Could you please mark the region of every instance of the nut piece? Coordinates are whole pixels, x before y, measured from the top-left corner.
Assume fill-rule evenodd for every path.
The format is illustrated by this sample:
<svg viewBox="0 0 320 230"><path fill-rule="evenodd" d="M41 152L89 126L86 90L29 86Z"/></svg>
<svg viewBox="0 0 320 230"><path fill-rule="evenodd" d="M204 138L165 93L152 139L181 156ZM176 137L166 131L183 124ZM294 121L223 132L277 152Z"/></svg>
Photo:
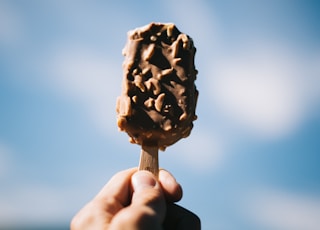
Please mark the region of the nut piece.
<svg viewBox="0 0 320 230"><path fill-rule="evenodd" d="M153 98L148 98L144 103L144 105L148 108L149 108L153 107L154 103L155 102Z"/></svg>
<svg viewBox="0 0 320 230"><path fill-rule="evenodd" d="M163 93L159 95L155 101L155 109L159 112L161 112L165 96L165 93Z"/></svg>

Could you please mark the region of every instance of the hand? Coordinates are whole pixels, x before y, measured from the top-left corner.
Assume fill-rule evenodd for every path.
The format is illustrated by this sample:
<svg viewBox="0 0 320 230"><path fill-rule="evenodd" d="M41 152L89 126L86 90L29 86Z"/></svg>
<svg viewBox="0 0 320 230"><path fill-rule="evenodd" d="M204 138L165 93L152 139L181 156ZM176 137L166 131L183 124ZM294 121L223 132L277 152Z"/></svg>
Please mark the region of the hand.
<svg viewBox="0 0 320 230"><path fill-rule="evenodd" d="M72 220L71 225L71 230L96 229L96 230L103 229L113 230L130 229L189 229L200 229L200 220L196 215L185 209L173 203L182 199L182 189L171 174L164 170L160 170L158 181L150 172L144 171L139 171L135 168L122 171L114 175L111 179L98 194L95 198L86 205Z"/></svg>

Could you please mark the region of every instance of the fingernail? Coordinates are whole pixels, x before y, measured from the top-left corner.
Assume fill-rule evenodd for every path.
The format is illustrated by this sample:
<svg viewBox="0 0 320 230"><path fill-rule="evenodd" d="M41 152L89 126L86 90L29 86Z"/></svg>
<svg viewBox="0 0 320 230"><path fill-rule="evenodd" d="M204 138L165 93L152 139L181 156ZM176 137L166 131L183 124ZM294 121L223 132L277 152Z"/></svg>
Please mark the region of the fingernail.
<svg viewBox="0 0 320 230"><path fill-rule="evenodd" d="M134 190L137 191L142 190L148 188L153 188L156 186L157 182L153 175L150 172L146 171L137 171L132 177L132 185Z"/></svg>

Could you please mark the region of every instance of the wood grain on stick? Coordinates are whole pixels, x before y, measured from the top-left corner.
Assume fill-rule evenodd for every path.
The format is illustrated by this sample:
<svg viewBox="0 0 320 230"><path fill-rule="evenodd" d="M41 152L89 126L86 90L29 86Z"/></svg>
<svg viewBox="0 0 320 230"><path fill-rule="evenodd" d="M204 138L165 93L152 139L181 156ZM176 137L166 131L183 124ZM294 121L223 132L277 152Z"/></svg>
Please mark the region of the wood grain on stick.
<svg viewBox="0 0 320 230"><path fill-rule="evenodd" d="M146 170L152 172L157 178L158 176L159 167L158 158L158 147L152 146L148 146L142 145L141 153L140 157L139 170Z"/></svg>

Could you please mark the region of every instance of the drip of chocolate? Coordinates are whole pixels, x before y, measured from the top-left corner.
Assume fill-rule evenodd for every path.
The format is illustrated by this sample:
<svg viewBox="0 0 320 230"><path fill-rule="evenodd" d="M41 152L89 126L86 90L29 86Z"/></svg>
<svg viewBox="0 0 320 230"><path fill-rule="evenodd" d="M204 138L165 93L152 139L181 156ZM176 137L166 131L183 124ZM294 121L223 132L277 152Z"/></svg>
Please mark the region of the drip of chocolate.
<svg viewBox="0 0 320 230"><path fill-rule="evenodd" d="M193 41L189 36L180 32L174 24L168 24L152 23L148 25L128 32L128 40L123 50L123 54L125 58L123 65L123 74L122 93L117 102L117 120L118 126L121 131L126 131L130 137L130 142L146 146L152 146L164 150L168 146L189 135L193 126L193 121L197 118L195 111L198 96L198 92L194 83L196 79L197 71L194 64L194 58L196 50L194 46Z"/></svg>

